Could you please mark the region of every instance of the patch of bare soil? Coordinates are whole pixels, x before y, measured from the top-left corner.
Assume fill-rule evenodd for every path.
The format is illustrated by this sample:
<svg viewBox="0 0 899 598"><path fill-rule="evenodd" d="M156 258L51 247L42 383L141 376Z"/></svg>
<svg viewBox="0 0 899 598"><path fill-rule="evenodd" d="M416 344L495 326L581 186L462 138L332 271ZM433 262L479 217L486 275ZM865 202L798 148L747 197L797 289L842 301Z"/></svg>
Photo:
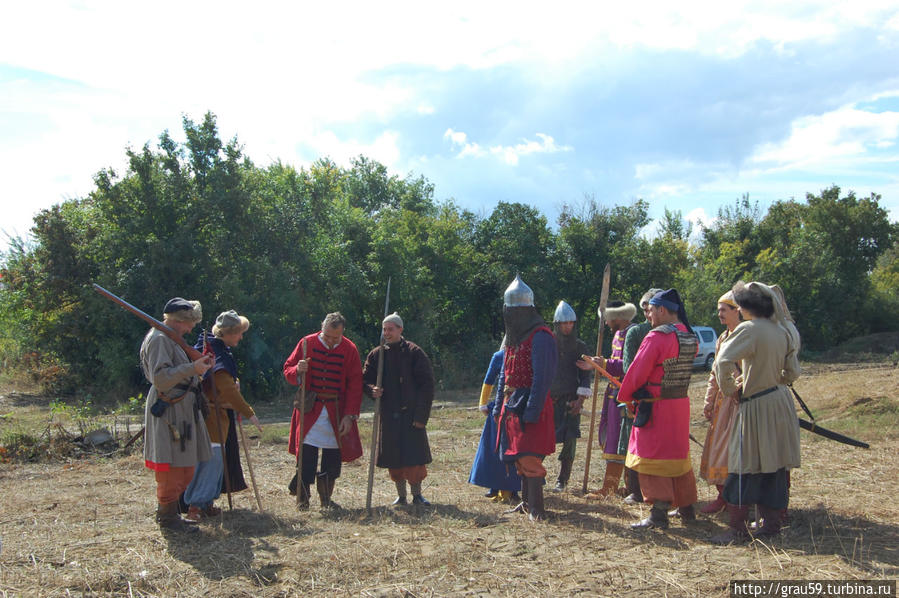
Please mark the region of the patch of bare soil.
<svg viewBox="0 0 899 598"><path fill-rule="evenodd" d="M627 506L618 498L591 504L578 495L585 468L586 417L569 492L549 492L559 467L556 455L548 458L547 521L534 524L483 497L484 490L466 483L483 422L472 390L469 405L435 409L429 427L434 461L423 486L432 508L390 508L394 487L383 470L376 471L373 515L364 512L367 459L345 466L333 498L345 508L337 515L297 511L285 488L295 466L282 442L251 443L251 453L264 510L259 512L250 489L234 495L234 510L201 525L201 532L193 537L161 534L153 519L155 485L139 454L59 463L0 464L0 594L20 596L522 596L728 596L729 579L895 579L899 574L899 510L894 499L899 489L894 431L868 426L852 433L871 444L871 450L854 449L802 431L803 466L792 475L791 523L777 540L725 547L709 545L708 538L724 529L724 516L703 516L692 526L674 520L669 530L634 533L628 525L648 514L647 506ZM815 414L829 414L838 425L842 408L846 417L877 417L852 411L880 401L897 401L899 370L846 368L802 377L795 386ZM702 442L707 428L700 415L706 375L697 371L690 392L694 411L693 434ZM599 486L605 465L593 451L590 490ZM712 500L715 491L699 479L700 501ZM360 425L367 454L369 423ZM694 445L692 457L697 472L700 454Z"/></svg>

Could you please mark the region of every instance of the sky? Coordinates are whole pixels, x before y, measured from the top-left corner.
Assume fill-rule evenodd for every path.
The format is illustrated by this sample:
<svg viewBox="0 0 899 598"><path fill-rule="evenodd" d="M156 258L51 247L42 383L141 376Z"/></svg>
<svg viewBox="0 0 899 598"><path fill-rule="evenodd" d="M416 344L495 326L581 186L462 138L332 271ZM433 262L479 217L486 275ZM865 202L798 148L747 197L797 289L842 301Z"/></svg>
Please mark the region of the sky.
<svg viewBox="0 0 899 598"><path fill-rule="evenodd" d="M278 161L301 168L325 156L344 166L361 154L385 164L393 175L423 175L435 185L435 195L486 217L500 200L534 205L554 224L564 205L579 206L589 197L608 207L645 199L655 220L668 208L696 223L710 224L719 210L747 194L763 208L778 200L800 199L834 185L863 197L876 192L894 222L899 214L899 1L561 2L361 2L99 1L4 2L0 12L0 248L16 235L27 235L35 213L65 200L83 197L93 189L93 174L107 167L125 174L125 148L155 147L164 129L183 141L182 116L199 122L208 110L216 115L221 139L237 138L249 158L260 167Z"/></svg>

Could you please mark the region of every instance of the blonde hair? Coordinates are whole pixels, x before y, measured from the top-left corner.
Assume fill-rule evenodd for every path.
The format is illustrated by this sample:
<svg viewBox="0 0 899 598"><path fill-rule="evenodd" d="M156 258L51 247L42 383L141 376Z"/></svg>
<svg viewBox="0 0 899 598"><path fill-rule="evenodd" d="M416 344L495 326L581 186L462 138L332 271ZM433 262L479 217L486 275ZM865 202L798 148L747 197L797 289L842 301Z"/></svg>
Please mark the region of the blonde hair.
<svg viewBox="0 0 899 598"><path fill-rule="evenodd" d="M239 317L240 321L240 325L228 327L224 327L214 324L212 328L212 334L217 338L221 338L224 336L238 332L246 332L250 325L249 319L241 315Z"/></svg>
<svg viewBox="0 0 899 598"><path fill-rule="evenodd" d="M192 309L185 309L163 314L163 323L172 321L197 323L203 319L202 307L199 301L191 300Z"/></svg>

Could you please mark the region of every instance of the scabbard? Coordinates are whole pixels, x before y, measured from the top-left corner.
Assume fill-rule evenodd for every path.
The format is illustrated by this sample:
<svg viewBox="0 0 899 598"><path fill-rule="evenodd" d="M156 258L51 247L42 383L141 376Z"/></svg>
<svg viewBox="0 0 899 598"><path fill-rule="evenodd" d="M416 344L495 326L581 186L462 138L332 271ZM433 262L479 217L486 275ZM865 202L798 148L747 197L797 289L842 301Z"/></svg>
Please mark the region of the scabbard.
<svg viewBox="0 0 899 598"><path fill-rule="evenodd" d="M870 448L869 444L823 428L818 425L798 417L800 427L821 436L841 443L866 449Z"/></svg>

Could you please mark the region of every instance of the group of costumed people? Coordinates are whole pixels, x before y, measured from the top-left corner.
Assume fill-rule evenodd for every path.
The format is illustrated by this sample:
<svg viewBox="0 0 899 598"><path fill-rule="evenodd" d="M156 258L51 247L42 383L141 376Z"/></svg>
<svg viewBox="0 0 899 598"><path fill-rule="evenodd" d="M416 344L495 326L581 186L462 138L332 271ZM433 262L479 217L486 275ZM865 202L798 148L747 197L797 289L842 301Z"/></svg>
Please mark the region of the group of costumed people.
<svg viewBox="0 0 899 598"><path fill-rule="evenodd" d="M315 486L323 511L341 508L332 498L342 465L363 455L357 424L363 393L381 402L377 466L387 469L397 491L396 505L408 504L407 482L412 495L412 504L429 505L421 491L431 458L426 428L434 396L434 376L429 358L421 348L403 337L403 321L397 312L389 315L382 321L383 343L371 351L362 365L356 345L343 335L346 319L338 312L326 314L320 330L302 337L282 368L287 382L302 388L294 402L288 450L296 459L297 473L287 486L290 494L298 494L298 508L308 510L311 487ZM156 520L164 531L197 532L196 522L222 514L215 502L223 491L236 492L247 488L241 469L235 427L236 417L246 417L262 432L258 418L241 394L236 365L231 349L238 344L249 327L249 319L230 310L219 315L210 335L202 334L195 347L203 354L192 361L184 348L157 327L149 330L139 351L142 369L151 386L145 406L145 465L156 473L158 506ZM201 303L176 297L165 304L162 323L180 337L188 334L202 319Z"/></svg>
<svg viewBox="0 0 899 598"><path fill-rule="evenodd" d="M690 407L688 389L698 343L677 290L649 289L638 302L647 322L634 324L637 306L614 300L600 314L613 334L610 357L588 356L586 344L577 337L575 311L563 300L555 311L552 333L537 313L531 290L518 276L505 292L503 313L507 332L500 349L493 356L482 386L479 405L486 418L468 482L488 489L486 496L492 500L517 504L512 511L528 512L532 520L544 518L545 458L555 451L555 443L562 444L556 491L564 491L571 474L584 400L590 392L590 372L596 368L611 380L604 393L598 436L606 466L602 486L584 497L591 501L621 495L626 504L649 503L649 516L632 524L632 529L667 528L673 515L686 523L696 519L697 486L690 456ZM708 514L728 509L729 530L710 539L716 543L736 542L749 537L748 508L757 504L761 518L754 525L756 538L777 535L786 516L791 469L799 467L799 425L788 386L799 376L799 336L778 286L739 282L718 301L718 317L726 329L718 340L703 412L710 425L701 460L700 476L718 489L717 498L699 510Z"/></svg>
<svg viewBox="0 0 899 598"><path fill-rule="evenodd" d="M649 503L649 516L631 525L634 529L668 528L670 515L694 521L697 489L689 452L690 405L687 392L698 343L677 290L650 289L638 302L647 322L635 325L636 305L612 300L600 314L613 334L610 357L590 356L586 344L577 337L575 312L564 300L556 307L551 330L536 309L533 291L517 276L504 293L505 336L485 375L479 405L486 419L468 482L488 489L486 496L536 520L544 519L545 459L561 444L559 474L553 490L564 491L571 475L585 398L590 395L594 369L610 379L603 398L598 437L606 465L602 486L585 497L592 501L621 495L627 504ZM428 354L403 336L403 321L397 312L382 320L382 342L361 361L356 345L343 335L347 320L338 312L327 314L319 330L302 337L282 367L286 381L301 388L294 403L288 449L298 465L288 488L301 509L309 509L311 489L314 484L323 510L340 509L332 497L343 464L363 455L357 425L363 394L380 402L376 466L386 469L396 488L395 504L429 504L421 488L432 459L426 430L434 395L434 377ZM788 386L799 376L799 336L778 286L739 282L718 301L718 315L726 330L719 338L703 411L710 424L699 474L718 489L717 498L700 510L706 514L728 509L729 530L712 541L726 543L746 538L749 505L758 505L760 516L755 535L776 535L786 515L791 469L800 467L798 421ZM145 464L156 473L159 526L180 531L196 531L191 524L221 512L214 504L223 489L234 491L245 488L236 451L235 417L243 416L262 429L252 409L242 397L232 351L249 327L248 319L231 310L219 315L211 335L202 335L196 346L204 355L192 361L175 341L153 328L141 346L141 366L151 385L146 404ZM183 337L203 318L200 303L175 297L164 308L164 323ZM214 383L215 393L200 392L203 377Z"/></svg>

